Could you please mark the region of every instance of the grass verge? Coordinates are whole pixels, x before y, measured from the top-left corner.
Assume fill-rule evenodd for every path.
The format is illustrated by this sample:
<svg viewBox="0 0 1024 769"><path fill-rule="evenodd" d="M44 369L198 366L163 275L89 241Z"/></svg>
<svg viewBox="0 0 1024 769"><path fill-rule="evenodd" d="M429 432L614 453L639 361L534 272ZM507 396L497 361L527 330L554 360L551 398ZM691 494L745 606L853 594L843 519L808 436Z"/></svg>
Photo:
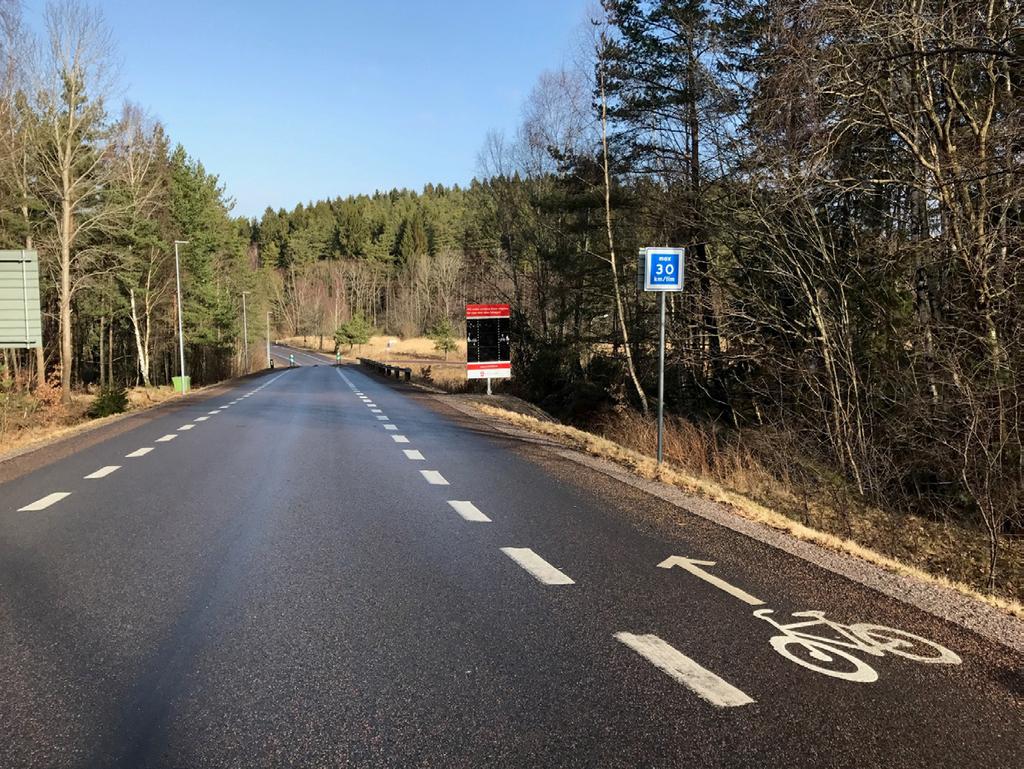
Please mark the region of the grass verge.
<svg viewBox="0 0 1024 769"><path fill-rule="evenodd" d="M99 426L120 418L121 414L98 418L89 417L88 412L97 392L76 391L72 393L70 404L61 403L59 398L39 398L31 393L6 393L0 399L0 459L58 438L77 432L85 426ZM172 399L176 394L171 386L149 387L135 387L127 390L128 406L124 413L130 413L142 411Z"/></svg>
<svg viewBox="0 0 1024 769"><path fill-rule="evenodd" d="M785 532L798 539L851 555L892 572L952 589L983 602L1017 618L1024 619L1024 604L1014 599L984 593L961 581L948 578L888 556L849 538L813 528L715 481L692 474L666 463L659 467L653 458L603 437L568 426L485 404L473 403L482 413L526 430L553 438L565 445L593 456L613 461L643 478L660 481L726 505L745 518Z"/></svg>

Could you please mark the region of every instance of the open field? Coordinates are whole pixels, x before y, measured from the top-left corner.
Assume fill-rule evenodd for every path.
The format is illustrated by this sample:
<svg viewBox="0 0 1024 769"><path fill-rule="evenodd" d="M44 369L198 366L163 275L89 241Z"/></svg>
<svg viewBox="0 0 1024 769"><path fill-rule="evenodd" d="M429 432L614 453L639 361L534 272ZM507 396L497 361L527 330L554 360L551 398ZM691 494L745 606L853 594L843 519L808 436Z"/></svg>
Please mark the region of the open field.
<svg viewBox="0 0 1024 769"><path fill-rule="evenodd" d="M377 335L372 337L367 344L356 346L350 350L344 346L342 350L343 357L364 357L384 361L423 360L445 362L444 356L435 350L434 342L426 337L415 337L404 339L394 336ZM335 353L335 344L333 339L326 336L322 338L315 336L282 338L277 341L283 344L331 354ZM456 349L449 354L447 364L465 363L466 344L464 339L456 339Z"/></svg>
<svg viewBox="0 0 1024 769"><path fill-rule="evenodd" d="M465 360L466 352L465 340L457 340L457 349L449 354L447 362L434 348L434 342L425 336L406 339L388 336L373 336L369 343L357 347L352 350L342 349L343 357L352 359L360 357L406 365L412 369L413 381L452 393L482 391L485 387L483 382L470 383L466 378ZM325 337L321 346L319 337L290 337L278 340L283 344L334 355L334 341ZM393 346L386 346L390 340Z"/></svg>

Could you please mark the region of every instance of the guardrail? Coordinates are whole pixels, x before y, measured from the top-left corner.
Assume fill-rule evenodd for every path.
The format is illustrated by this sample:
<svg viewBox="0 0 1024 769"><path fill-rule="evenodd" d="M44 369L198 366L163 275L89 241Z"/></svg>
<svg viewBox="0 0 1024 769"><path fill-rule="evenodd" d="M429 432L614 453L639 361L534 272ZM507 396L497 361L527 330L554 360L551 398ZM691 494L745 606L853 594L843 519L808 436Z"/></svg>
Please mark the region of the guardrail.
<svg viewBox="0 0 1024 769"><path fill-rule="evenodd" d="M360 364L370 367L382 375L390 377L392 374L397 378L402 378L404 374L404 380L408 382L411 378L412 369L408 367L402 367L377 361L370 359L359 357L358 360Z"/></svg>

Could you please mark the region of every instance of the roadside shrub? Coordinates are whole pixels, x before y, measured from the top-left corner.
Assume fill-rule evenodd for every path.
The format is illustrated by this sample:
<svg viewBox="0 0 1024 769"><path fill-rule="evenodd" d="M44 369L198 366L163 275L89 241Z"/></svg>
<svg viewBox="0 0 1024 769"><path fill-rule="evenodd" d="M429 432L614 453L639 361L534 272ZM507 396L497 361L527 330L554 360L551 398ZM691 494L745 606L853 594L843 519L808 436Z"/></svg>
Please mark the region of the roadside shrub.
<svg viewBox="0 0 1024 769"><path fill-rule="evenodd" d="M124 412L128 405L128 397L127 390L121 386L111 386L103 389L99 392L90 407L88 413L90 417L97 418L108 416Z"/></svg>

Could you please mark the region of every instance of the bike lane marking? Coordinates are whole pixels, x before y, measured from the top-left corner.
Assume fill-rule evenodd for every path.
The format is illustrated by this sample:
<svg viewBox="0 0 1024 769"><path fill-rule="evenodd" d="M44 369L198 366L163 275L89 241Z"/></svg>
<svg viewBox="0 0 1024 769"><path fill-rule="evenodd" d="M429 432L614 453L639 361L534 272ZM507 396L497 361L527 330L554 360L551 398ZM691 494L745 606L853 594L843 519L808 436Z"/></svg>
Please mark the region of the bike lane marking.
<svg viewBox="0 0 1024 769"><path fill-rule="evenodd" d="M468 521L477 522L491 522L491 520L470 501L460 500L449 500L448 503L461 517Z"/></svg>
<svg viewBox="0 0 1024 769"><path fill-rule="evenodd" d="M745 591L732 585L718 577L704 570L700 566L715 566L716 562L710 561L698 560L682 556L671 556L658 564L658 568L669 569L678 566L692 574L749 605L756 606L764 605L765 601L753 596Z"/></svg>
<svg viewBox="0 0 1024 769"><path fill-rule="evenodd" d="M540 582L547 585L568 585L575 584L574 580L546 561L529 548L502 547L500 550Z"/></svg>
<svg viewBox="0 0 1024 769"><path fill-rule="evenodd" d="M22 507L18 509L19 512L28 511L40 511L61 500L71 495L71 492L55 492L45 496L38 500Z"/></svg>
<svg viewBox="0 0 1024 769"><path fill-rule="evenodd" d="M435 470L421 470L420 473L429 484L434 485L449 485L449 482L445 479L441 473Z"/></svg>
<svg viewBox="0 0 1024 769"><path fill-rule="evenodd" d="M105 466L85 476L84 479L102 479L118 470L122 466L116 465L108 465L110 466Z"/></svg>
<svg viewBox="0 0 1024 769"><path fill-rule="evenodd" d="M717 707L736 707L752 704L755 700L714 673L704 668L657 636L651 634L637 635L626 632L618 632L614 637L678 682L688 688L704 700Z"/></svg>

